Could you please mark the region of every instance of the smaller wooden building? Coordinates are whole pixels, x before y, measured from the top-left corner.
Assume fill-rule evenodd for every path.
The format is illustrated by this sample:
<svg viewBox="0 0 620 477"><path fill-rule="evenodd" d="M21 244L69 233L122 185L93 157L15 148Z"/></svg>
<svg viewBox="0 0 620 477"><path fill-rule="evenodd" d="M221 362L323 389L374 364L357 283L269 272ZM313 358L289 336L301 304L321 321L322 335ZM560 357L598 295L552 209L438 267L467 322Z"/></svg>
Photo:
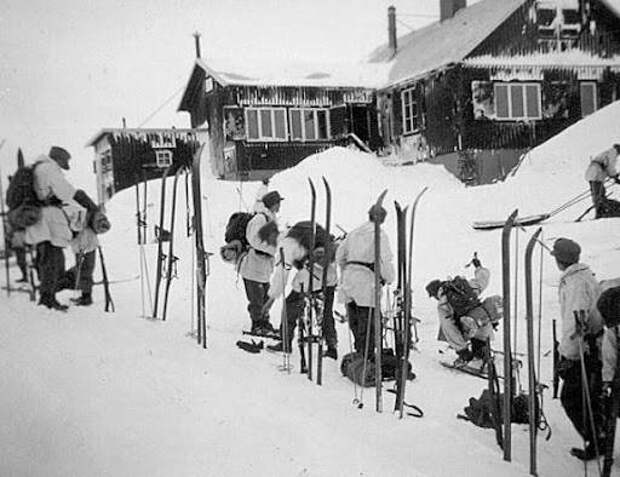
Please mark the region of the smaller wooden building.
<svg viewBox="0 0 620 477"><path fill-rule="evenodd" d="M205 131L189 129L149 129L107 128L98 132L86 145L94 148L95 157L93 163L97 181L97 189L98 203L103 204L109 200L115 193L141 182L161 177L165 169L170 167L169 174L174 174L179 167L190 166L193 156L199 144L199 135Z"/></svg>
<svg viewBox="0 0 620 477"><path fill-rule="evenodd" d="M190 113L192 127L207 127L213 172L219 178L241 180L255 180L267 177L278 171L295 165L308 156L334 145L347 143L351 137L359 144L359 140L370 148L376 148L382 143L378 133L374 90L369 79L364 78L357 69L353 75L344 68L337 72L332 68L318 68L311 65L297 65L282 67L261 65L257 68L246 65L241 71L223 67L214 67L198 56L178 109ZM376 65L367 65L368 71L377 69Z"/></svg>

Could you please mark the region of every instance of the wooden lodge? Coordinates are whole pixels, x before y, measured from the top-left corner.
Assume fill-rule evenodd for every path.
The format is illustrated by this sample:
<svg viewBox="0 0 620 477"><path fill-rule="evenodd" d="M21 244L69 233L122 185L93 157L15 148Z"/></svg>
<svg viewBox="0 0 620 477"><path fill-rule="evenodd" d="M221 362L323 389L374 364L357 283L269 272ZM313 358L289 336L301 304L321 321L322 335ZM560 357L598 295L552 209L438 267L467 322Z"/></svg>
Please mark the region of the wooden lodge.
<svg viewBox="0 0 620 477"><path fill-rule="evenodd" d="M275 74L262 72L252 73L247 67L241 72L232 72L228 69L211 66L198 56L179 108L190 113L192 127L203 127L208 124L210 153L212 170L216 176L227 179L261 179L281 170L295 165L308 156L337 144L345 144L351 140L363 147L377 148L381 145L378 134L374 89L362 85L358 78L349 79L337 72L300 65L292 73L275 66Z"/></svg>
<svg viewBox="0 0 620 477"><path fill-rule="evenodd" d="M377 101L381 133L385 141L404 158L414 162L424 160L443 163L464 181L476 184L503 178L523 152L545 141L585 116L617 99L620 94L620 13L604 0L483 0L466 8L464 0L441 0L441 21L396 39L393 8L388 14L390 30L388 43L374 52L369 61L391 64L387 84L377 90Z"/></svg>

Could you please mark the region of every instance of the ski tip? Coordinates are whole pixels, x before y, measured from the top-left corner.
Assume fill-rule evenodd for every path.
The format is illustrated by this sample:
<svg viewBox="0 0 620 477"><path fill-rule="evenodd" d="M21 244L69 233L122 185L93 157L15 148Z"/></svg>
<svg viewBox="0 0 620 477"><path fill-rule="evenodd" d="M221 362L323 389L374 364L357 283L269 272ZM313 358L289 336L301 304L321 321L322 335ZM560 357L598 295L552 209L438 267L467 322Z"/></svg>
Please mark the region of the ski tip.
<svg viewBox="0 0 620 477"><path fill-rule="evenodd" d="M378 197L376 202L375 204L379 206L382 206L384 199L388 192L388 189L385 189Z"/></svg>

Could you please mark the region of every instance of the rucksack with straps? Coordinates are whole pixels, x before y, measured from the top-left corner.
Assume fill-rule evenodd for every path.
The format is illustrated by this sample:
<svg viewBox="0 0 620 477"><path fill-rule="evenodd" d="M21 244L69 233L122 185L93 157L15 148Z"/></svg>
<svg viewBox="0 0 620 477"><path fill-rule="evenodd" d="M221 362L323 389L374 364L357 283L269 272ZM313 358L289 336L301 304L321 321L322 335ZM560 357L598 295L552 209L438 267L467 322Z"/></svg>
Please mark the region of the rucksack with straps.
<svg viewBox="0 0 620 477"><path fill-rule="evenodd" d="M456 320L465 315L475 308L476 308L482 305L475 291L466 279L460 276L457 276L452 279L442 282L441 288L453 310L453 318Z"/></svg>
<svg viewBox="0 0 620 477"><path fill-rule="evenodd" d="M220 248L220 255L225 262L236 264L244 253L248 250L249 244L246 235L246 230L249 223L257 213L262 213L269 222L268 215L261 212L248 212L240 211L232 214L229 218L226 226L224 239L226 244Z"/></svg>
<svg viewBox="0 0 620 477"><path fill-rule="evenodd" d="M37 197L34 187L34 170L39 163L39 161L30 166L20 167L13 176L10 181L6 193L6 202L8 209L8 218L12 226L17 229L21 229L36 224L40 219L40 208L42 204Z"/></svg>

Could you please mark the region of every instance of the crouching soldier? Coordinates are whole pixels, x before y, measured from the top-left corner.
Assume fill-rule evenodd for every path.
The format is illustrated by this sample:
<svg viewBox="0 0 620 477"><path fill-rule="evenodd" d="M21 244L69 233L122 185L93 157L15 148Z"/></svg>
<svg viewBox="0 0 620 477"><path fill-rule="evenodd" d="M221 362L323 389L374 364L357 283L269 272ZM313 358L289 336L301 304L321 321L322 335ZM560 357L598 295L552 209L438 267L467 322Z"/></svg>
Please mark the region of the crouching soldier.
<svg viewBox="0 0 620 477"><path fill-rule="evenodd" d="M475 269L473 278L469 280L458 276L450 280L442 281L437 279L430 282L426 287L427 294L438 301L437 310L440 328L438 336L438 340L447 342L456 352L458 357L454 363L455 366L463 366L475 360L477 365L481 366L487 354L487 344L493 337L494 326L501 317L501 297L493 296L481 301L479 297L487 287L490 279L490 273L488 269L482 266L479 258L475 257L471 262Z"/></svg>
<svg viewBox="0 0 620 477"><path fill-rule="evenodd" d="M312 228L310 222L304 221L296 224L289 230L279 246L283 251L285 262L284 266L280 263L276 266L269 290L269 298L265 306L265 310L269 309L277 298L283 294L288 278L288 271L294 267L297 271L291 285L292 289L285 301L286 313L286 327L282 322L280 326L282 342L275 345L267 346L270 351L291 351L292 342L297 324L304 315L310 284L309 251L311 244ZM327 345L324 356L337 360L337 337L333 315L333 306L337 277L334 259L333 241L321 226L316 225L315 240L313 255L312 293L315 300L320 300L323 306L320 315L315 317L321 323L323 337ZM327 266L325 296L322 296L323 286L323 279L325 267Z"/></svg>

